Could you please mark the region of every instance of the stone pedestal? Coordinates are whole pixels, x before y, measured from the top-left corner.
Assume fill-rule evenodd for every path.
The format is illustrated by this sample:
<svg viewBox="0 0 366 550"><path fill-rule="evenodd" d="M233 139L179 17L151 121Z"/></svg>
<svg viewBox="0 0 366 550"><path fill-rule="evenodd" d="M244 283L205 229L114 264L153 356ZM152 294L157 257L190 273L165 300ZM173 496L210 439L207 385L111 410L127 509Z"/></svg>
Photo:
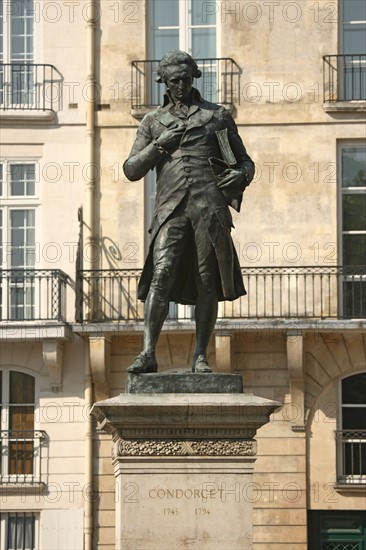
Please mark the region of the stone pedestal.
<svg viewBox="0 0 366 550"><path fill-rule="evenodd" d="M128 393L95 404L92 411L104 429L113 435L113 459L116 481L116 550L181 550L185 549L206 550L250 550L252 546L252 478L256 452L255 434L258 428L268 422L270 413L281 404L254 395L239 393L237 383L230 374L205 374L211 391L220 390L213 393L186 393L168 393L169 377L174 376L175 392L187 384L186 375L155 375L132 376L128 386L133 392L138 384L140 393ZM145 393L144 389L152 390L151 383L157 393ZM231 393L221 393L226 386ZM158 377L168 377L160 381Z"/></svg>

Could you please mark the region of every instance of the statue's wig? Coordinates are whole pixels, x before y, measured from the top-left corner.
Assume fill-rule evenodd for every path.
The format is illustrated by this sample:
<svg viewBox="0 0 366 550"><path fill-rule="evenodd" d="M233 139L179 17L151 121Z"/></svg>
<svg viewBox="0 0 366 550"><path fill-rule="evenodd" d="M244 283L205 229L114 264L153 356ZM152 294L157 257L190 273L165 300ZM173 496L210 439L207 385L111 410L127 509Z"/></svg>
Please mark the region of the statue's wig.
<svg viewBox="0 0 366 550"><path fill-rule="evenodd" d="M175 65L185 64L189 65L192 69L192 74L193 78L200 78L202 74L193 58L187 53L183 51L179 50L172 50L163 56L159 64L158 71L158 75L155 80L160 83L166 82L167 78L167 73L166 69L170 66Z"/></svg>

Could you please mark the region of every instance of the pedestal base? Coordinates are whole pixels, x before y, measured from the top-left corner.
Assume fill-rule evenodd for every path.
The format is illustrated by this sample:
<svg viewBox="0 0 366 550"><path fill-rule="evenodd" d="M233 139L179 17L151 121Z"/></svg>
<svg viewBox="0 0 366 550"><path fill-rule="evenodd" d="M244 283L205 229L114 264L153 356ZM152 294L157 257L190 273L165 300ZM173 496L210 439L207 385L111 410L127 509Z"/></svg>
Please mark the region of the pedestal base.
<svg viewBox="0 0 366 550"><path fill-rule="evenodd" d="M116 518L116 550L250 550L252 546L252 474L254 457L202 457L183 457L119 458L115 465L117 489L117 501L122 503Z"/></svg>
<svg viewBox="0 0 366 550"><path fill-rule="evenodd" d="M128 393L95 404L92 411L104 429L113 435L114 445L112 454L116 480L116 550L252 550L252 481L256 450L255 434L257 429L268 421L270 413L281 404L249 394L242 394L242 376L230 374L193 374L169 373L157 374L129 375Z"/></svg>
<svg viewBox="0 0 366 550"><path fill-rule="evenodd" d="M147 374L139 375L129 374L127 384L127 393L135 394L148 393L154 394L159 393L196 393L243 393L243 385L242 376L238 374L212 373L187 373L179 373Z"/></svg>

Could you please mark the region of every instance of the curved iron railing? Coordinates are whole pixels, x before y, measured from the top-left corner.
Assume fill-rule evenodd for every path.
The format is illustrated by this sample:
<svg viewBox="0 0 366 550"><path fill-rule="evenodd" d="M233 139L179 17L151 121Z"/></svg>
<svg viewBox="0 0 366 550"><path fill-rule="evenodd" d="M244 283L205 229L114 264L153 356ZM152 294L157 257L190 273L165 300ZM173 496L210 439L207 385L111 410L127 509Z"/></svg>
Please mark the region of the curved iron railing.
<svg viewBox="0 0 366 550"><path fill-rule="evenodd" d="M248 295L232 302L221 302L219 312L219 319L254 319L299 318L324 319L351 318L362 319L366 318L366 266L304 266L300 267L274 266L266 267L246 267L241 269ZM77 276L82 283L83 293L78 296L79 310L83 312L82 320L97 322L112 321L143 321L143 305L137 298L137 290L140 270L127 269L121 270L97 270L79 271ZM178 306L169 319L192 320L192 311L190 306Z"/></svg>
<svg viewBox="0 0 366 550"><path fill-rule="evenodd" d="M341 101L349 101L366 100L366 53L358 54L328 55L323 57L323 72L324 94L324 101L333 103Z"/></svg>
<svg viewBox="0 0 366 550"><path fill-rule="evenodd" d="M68 277L62 270L32 269L12 269L8 270L0 270L0 321L13 321L38 320L66 322L66 294Z"/></svg>
<svg viewBox="0 0 366 550"><path fill-rule="evenodd" d="M42 446L46 439L46 433L42 430L19 430L0 430L0 437L1 460L0 479L0 483L40 483L42 475L41 466L42 460Z"/></svg>
<svg viewBox="0 0 366 550"><path fill-rule="evenodd" d="M52 65L46 64L16 63L0 63L0 110L29 110L44 111L46 110L57 111L61 100L61 93L62 79L56 68Z"/></svg>
<svg viewBox="0 0 366 550"><path fill-rule="evenodd" d="M241 69L232 58L202 58L200 59L195 59L202 73L202 77L193 84L198 88L206 100L225 105L232 105L239 102L240 96L240 88L239 84ZM126 99L131 101L131 109L153 108L161 104L164 91L164 86L156 82L155 78L157 75L159 60L136 60L131 63L132 67L131 82L125 85L125 95Z"/></svg>

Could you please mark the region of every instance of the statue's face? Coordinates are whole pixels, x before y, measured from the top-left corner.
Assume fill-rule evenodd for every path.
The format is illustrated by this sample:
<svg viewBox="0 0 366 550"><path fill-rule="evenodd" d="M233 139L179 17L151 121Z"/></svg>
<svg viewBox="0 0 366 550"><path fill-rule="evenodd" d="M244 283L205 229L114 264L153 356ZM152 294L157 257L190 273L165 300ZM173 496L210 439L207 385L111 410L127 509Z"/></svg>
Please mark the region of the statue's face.
<svg viewBox="0 0 366 550"><path fill-rule="evenodd" d="M184 64L178 65L172 65L166 68L166 79L165 83L170 92L171 96L174 101L179 101L183 102L189 98L193 83L192 68L190 65Z"/></svg>

